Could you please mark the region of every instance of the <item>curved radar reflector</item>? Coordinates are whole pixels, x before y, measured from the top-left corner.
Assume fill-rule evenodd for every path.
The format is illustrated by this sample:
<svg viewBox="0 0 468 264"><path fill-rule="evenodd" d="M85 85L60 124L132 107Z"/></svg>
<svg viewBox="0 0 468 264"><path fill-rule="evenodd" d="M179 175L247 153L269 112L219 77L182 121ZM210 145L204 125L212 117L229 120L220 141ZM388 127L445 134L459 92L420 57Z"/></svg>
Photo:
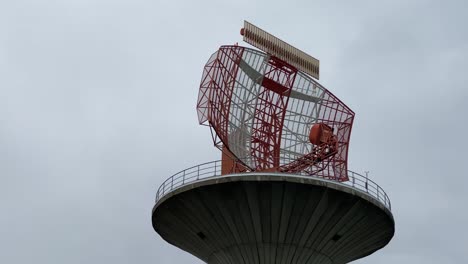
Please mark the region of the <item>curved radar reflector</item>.
<svg viewBox="0 0 468 264"><path fill-rule="evenodd" d="M257 50L240 46L222 46L210 58L205 66L200 86L197 107L199 123L211 127L214 143L223 153L223 174L244 171L282 172L316 176L339 181L347 181L347 156L351 129L355 113L329 91L310 76L288 62L277 57ZM239 161L243 166L232 166L224 162L230 158Z"/></svg>

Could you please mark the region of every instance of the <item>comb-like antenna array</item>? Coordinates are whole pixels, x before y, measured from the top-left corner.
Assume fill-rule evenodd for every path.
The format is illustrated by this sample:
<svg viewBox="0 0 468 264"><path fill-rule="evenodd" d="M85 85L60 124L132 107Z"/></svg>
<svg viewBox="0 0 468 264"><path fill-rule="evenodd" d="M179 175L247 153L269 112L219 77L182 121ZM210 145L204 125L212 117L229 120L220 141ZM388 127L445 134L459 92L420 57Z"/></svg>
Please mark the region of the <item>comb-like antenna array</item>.
<svg viewBox="0 0 468 264"><path fill-rule="evenodd" d="M241 29L241 35L243 35L243 40L248 43L286 62L317 79L319 79L319 61L313 57L287 43L248 22L244 20L244 28Z"/></svg>

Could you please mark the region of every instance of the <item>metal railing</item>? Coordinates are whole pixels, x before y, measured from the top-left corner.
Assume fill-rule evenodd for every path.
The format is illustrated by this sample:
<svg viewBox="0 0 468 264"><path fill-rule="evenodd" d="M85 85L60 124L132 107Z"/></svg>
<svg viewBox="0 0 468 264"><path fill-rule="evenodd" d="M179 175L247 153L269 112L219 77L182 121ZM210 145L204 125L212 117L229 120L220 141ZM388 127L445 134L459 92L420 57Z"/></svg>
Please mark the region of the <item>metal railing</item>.
<svg viewBox="0 0 468 264"><path fill-rule="evenodd" d="M194 183L198 181L221 176L221 161L217 160L197 165L181 171L173 175L163 182L156 193L156 203L165 195L183 186ZM331 181L335 184L347 186L368 194L384 205L387 209L391 210L391 203L389 197L381 187L377 183L358 173L352 171L348 171L348 175L349 181L343 182ZM307 175L298 174L299 177L310 177L324 180L324 178ZM244 172L248 176L251 172ZM272 173L272 175L282 174L280 173ZM230 176L228 174L224 176ZM330 181L329 179L324 181Z"/></svg>

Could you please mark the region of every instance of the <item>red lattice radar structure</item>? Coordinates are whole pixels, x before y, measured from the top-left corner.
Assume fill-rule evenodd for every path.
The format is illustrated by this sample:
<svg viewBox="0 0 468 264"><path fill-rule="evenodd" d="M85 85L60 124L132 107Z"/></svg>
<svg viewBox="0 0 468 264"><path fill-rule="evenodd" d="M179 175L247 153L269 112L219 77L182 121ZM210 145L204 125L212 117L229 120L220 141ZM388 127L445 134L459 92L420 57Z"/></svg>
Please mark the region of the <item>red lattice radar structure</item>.
<svg viewBox="0 0 468 264"><path fill-rule="evenodd" d="M205 66L200 86L197 107L199 123L210 126L215 145L234 159L249 171L282 172L316 176L339 181L347 181L347 158L350 135L354 117L354 112L329 91L307 74L279 58L254 49L238 46L223 46L210 57Z"/></svg>

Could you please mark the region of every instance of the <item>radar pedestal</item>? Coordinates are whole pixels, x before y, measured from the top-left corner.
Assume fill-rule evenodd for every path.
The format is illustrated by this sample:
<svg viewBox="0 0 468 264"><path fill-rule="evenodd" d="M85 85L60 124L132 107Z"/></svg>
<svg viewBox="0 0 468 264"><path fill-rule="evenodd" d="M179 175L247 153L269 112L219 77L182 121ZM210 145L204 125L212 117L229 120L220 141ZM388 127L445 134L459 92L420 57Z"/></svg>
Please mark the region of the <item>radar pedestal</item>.
<svg viewBox="0 0 468 264"><path fill-rule="evenodd" d="M235 264L280 263L288 264L299 263L345 263L366 256L383 247L390 241L394 233L394 221L390 210L381 202L368 193L346 185L321 179L281 173L248 173L223 176L214 176L181 186L165 194L156 204L153 211L153 226L163 239L170 243L210 264Z"/></svg>

